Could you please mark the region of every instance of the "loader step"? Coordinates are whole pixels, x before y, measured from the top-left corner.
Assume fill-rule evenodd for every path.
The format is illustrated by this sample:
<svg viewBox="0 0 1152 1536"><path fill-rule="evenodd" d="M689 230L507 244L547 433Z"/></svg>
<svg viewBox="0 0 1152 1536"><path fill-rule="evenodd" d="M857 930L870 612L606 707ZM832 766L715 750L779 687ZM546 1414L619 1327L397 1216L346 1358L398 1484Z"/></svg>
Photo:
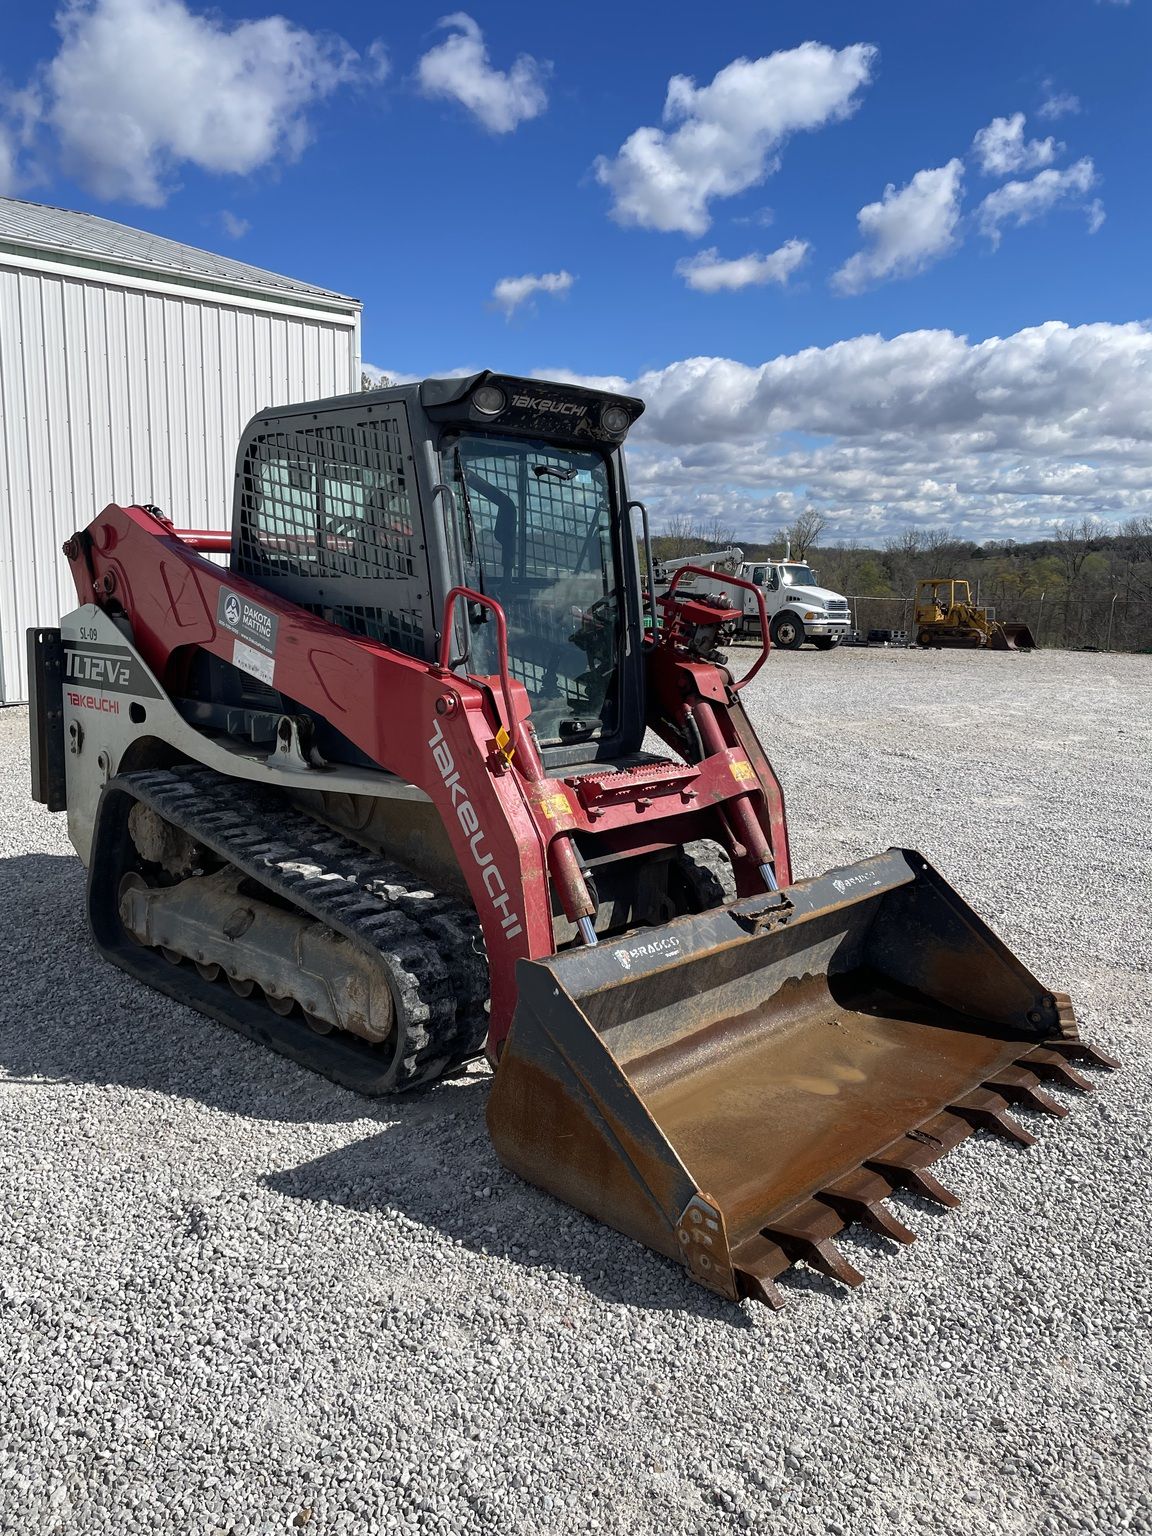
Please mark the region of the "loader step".
<svg viewBox="0 0 1152 1536"><path fill-rule="evenodd" d="M105 786L97 817L88 892L89 918L97 944L109 959L141 980L349 1088L371 1095L407 1090L430 1082L479 1053L487 1030L488 976L478 920L469 908L433 892L402 865L374 854L294 808L278 790L228 779L196 765L118 775ZM287 999L264 990L265 974L242 963L242 938L237 934L239 962L228 970L219 964L219 950L199 954L143 946L126 930L121 915L122 881L140 870L141 860L128 824L134 808L142 805L269 894L272 900L355 946L360 966L374 966L392 999L396 1025L388 1042L374 1042L339 1029L323 1034Z"/></svg>

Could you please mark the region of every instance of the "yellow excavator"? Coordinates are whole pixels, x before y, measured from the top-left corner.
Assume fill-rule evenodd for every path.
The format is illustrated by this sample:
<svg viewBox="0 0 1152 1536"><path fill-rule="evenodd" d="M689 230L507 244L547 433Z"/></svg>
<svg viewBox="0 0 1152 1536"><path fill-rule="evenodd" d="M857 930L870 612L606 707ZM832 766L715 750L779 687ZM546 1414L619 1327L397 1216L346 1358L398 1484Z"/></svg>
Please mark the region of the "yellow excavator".
<svg viewBox="0 0 1152 1536"><path fill-rule="evenodd" d="M1034 649L1037 643L1027 623L1000 621L991 616L988 609L975 605L968 580L951 578L927 578L918 582L914 612L917 645L926 648L987 648L1001 651Z"/></svg>

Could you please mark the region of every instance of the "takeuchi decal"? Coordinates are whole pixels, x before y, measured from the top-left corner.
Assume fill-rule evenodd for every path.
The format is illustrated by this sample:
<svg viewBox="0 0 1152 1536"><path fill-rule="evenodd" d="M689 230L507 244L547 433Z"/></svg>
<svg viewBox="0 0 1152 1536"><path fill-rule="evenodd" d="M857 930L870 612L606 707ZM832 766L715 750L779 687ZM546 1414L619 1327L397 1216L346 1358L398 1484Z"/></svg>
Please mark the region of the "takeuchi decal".
<svg viewBox="0 0 1152 1536"><path fill-rule="evenodd" d="M511 397L514 406L539 412L570 416L578 418L587 415L588 406L575 402L527 396L522 394Z"/></svg>
<svg viewBox="0 0 1152 1536"><path fill-rule="evenodd" d="M500 917L501 926L507 939L512 939L524 932L519 916L511 904L505 880L491 852L484 847L486 834L481 827L477 813L462 783L451 752L438 721L428 744L460 825L468 838L470 849L490 900Z"/></svg>

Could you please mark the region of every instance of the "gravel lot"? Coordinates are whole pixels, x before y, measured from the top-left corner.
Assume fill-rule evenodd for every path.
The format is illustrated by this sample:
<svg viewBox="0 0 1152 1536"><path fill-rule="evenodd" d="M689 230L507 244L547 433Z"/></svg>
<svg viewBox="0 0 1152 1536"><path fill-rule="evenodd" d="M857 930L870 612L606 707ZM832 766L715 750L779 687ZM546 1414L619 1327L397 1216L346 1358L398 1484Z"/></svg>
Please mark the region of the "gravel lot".
<svg viewBox="0 0 1152 1536"><path fill-rule="evenodd" d="M781 1314L715 1301L673 1266L505 1175L485 1138L483 1070L414 1100L373 1107L139 987L95 959L82 918L83 879L62 821L28 804L24 710L0 711L0 906L7 958L0 1007L2 1266L0 1270L0 1530L14 1532L498 1531L502 1533L783 1531L824 1536L1151 1531L1152 1307L1146 1227L1149 1196L1148 972L1152 805L1152 657L934 654L876 651L778 654L750 692L750 708L787 787L797 869L805 875L896 843L922 849L1050 985L1073 992L1085 1033L1125 1062L1061 1124L1045 1120L1030 1152L978 1134L948 1159L945 1176L965 1205L947 1214L908 1197L892 1204L922 1238L907 1250L866 1235L844 1241L869 1282L853 1294L802 1268L783 1280L790 1304Z"/></svg>

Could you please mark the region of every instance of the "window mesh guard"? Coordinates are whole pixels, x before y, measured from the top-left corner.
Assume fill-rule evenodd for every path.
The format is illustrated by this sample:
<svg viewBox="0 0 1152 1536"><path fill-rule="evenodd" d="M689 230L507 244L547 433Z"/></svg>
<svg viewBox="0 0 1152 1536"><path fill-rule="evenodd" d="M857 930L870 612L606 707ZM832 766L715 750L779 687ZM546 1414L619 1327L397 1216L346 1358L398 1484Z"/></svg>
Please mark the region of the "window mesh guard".
<svg viewBox="0 0 1152 1536"><path fill-rule="evenodd" d="M277 590L333 623L413 654L424 655L426 642L424 603L427 583L419 521L410 490L400 418L381 414L366 422L319 425L301 430L272 430L251 441L243 463L236 569L272 590Z"/></svg>

